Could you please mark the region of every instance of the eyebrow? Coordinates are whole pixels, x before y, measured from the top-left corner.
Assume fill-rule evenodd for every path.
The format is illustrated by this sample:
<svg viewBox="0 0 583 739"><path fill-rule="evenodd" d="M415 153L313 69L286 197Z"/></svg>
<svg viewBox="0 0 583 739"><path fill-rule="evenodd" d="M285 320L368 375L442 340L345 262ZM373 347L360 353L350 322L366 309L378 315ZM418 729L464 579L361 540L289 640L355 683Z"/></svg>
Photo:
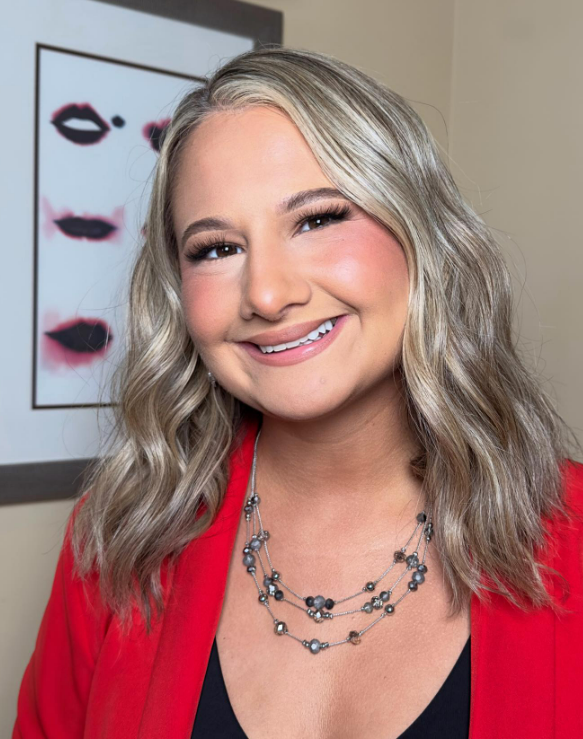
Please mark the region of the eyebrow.
<svg viewBox="0 0 583 739"><path fill-rule="evenodd" d="M326 187L300 191L286 198L277 206L276 211L280 215L290 212L310 203L323 198L339 197L343 199L348 200L347 196L337 189ZM207 217L195 221L189 224L184 231L181 238L181 249L184 249L187 240L192 236L204 231L221 230L226 230L235 228L232 222L228 219L220 217Z"/></svg>

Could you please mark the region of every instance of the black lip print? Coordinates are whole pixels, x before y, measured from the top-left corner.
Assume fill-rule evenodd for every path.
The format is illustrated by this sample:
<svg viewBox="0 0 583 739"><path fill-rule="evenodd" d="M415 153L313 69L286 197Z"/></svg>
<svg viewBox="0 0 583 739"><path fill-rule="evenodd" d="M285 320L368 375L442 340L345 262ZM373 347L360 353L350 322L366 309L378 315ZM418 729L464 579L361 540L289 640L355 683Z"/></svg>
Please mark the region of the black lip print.
<svg viewBox="0 0 583 739"><path fill-rule="evenodd" d="M102 321L97 321L93 323L84 320L80 320L70 325L61 327L56 330L44 332L46 335L60 344L65 348L77 353L94 353L103 350L111 341L113 337L107 326Z"/></svg>
<svg viewBox="0 0 583 739"><path fill-rule="evenodd" d="M116 226L104 220L97 218L87 218L72 216L55 220L53 221L65 235L75 238L84 238L97 241L107 239L111 234L117 230Z"/></svg>
<svg viewBox="0 0 583 739"><path fill-rule="evenodd" d="M89 145L97 143L110 131L110 127L97 113L90 104L70 104L62 108L54 114L51 122L62 136L73 143L81 145ZM96 130L88 130L66 125L69 121L76 120L74 119L93 122L97 128Z"/></svg>
<svg viewBox="0 0 583 739"><path fill-rule="evenodd" d="M163 120L165 121L151 122L146 124L143 129L142 133L156 152L160 151L164 138L165 133L169 123L170 119Z"/></svg>

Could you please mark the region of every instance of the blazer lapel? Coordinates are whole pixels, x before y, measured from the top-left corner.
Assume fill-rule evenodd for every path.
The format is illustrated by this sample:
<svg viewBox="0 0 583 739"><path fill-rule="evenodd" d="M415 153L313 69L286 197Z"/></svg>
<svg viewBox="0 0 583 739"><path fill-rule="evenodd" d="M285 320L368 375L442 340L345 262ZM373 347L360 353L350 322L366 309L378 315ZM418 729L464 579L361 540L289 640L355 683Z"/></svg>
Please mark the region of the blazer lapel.
<svg viewBox="0 0 583 739"><path fill-rule="evenodd" d="M245 496L252 461L257 422L250 421L245 424L241 446L231 453L229 479L222 508L216 519L207 532L187 546L180 556L175 570L161 629L160 638L138 735L139 739L189 739L191 734L213 640L217 629L224 597L229 566Z"/></svg>
<svg viewBox="0 0 583 739"><path fill-rule="evenodd" d="M556 615L550 607L525 612L513 606L500 596L492 595L489 605L472 596L471 617L472 646L471 651L472 674L470 739L565 739L569 737L583 737L583 713L577 699L583 692L583 532L583 481L582 468L568 465L565 470L566 497L579 517L567 522L557 519L547 523L544 552L540 560L560 574L557 578L543 575L556 602L571 610L570 614Z"/></svg>

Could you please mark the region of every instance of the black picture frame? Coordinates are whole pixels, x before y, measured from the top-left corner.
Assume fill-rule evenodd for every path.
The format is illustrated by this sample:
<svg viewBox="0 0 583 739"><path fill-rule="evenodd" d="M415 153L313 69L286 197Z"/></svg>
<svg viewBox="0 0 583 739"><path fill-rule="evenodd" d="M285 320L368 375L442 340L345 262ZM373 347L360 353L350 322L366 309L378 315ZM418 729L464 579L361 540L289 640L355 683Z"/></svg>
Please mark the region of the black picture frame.
<svg viewBox="0 0 583 739"><path fill-rule="evenodd" d="M142 0L85 0L89 2L109 4L194 25L237 35L252 39L254 48L270 45L281 45L283 37L283 13L237 0ZM0 505L6 505L70 499L76 498L82 490L85 474L93 461L90 457L65 460L43 461L0 465ZM40 407L37 412L46 412Z"/></svg>

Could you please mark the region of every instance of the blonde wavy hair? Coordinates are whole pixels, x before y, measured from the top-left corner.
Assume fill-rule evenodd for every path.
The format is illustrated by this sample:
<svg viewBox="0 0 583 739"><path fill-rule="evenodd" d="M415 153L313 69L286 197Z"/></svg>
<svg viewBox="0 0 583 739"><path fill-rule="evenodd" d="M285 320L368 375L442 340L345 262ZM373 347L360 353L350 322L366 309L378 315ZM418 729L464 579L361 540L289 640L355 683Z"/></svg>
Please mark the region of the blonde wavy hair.
<svg viewBox="0 0 583 739"><path fill-rule="evenodd" d="M409 308L403 338L401 368L409 419L423 453L411 462L434 509L436 545L452 590L451 613L457 613L472 592L497 591L521 607L553 604L544 584L536 553L545 536L543 516L568 515L561 476L570 433L537 379L519 357L511 326L513 308L510 276L497 243L480 217L464 202L426 126L405 99L352 66L324 54L276 46L245 52L228 62L182 98L165 133L155 173L146 224L146 239L135 264L130 289L127 354L114 382L116 429L87 482L88 491L74 518L72 545L77 569L82 578L97 567L102 599L118 615L125 630L135 602L149 632L154 608L158 615L164 610L161 569L165 559L173 565L182 550L211 525L221 505L228 480L228 458L247 416L258 413L219 387L210 387L202 360L187 331L183 315L177 243L172 224L171 203L181 153L190 133L209 115L246 106L269 106L286 114L301 132L327 177L340 191L387 227L401 243L410 272ZM481 572L489 578L490 586L481 582Z"/></svg>

